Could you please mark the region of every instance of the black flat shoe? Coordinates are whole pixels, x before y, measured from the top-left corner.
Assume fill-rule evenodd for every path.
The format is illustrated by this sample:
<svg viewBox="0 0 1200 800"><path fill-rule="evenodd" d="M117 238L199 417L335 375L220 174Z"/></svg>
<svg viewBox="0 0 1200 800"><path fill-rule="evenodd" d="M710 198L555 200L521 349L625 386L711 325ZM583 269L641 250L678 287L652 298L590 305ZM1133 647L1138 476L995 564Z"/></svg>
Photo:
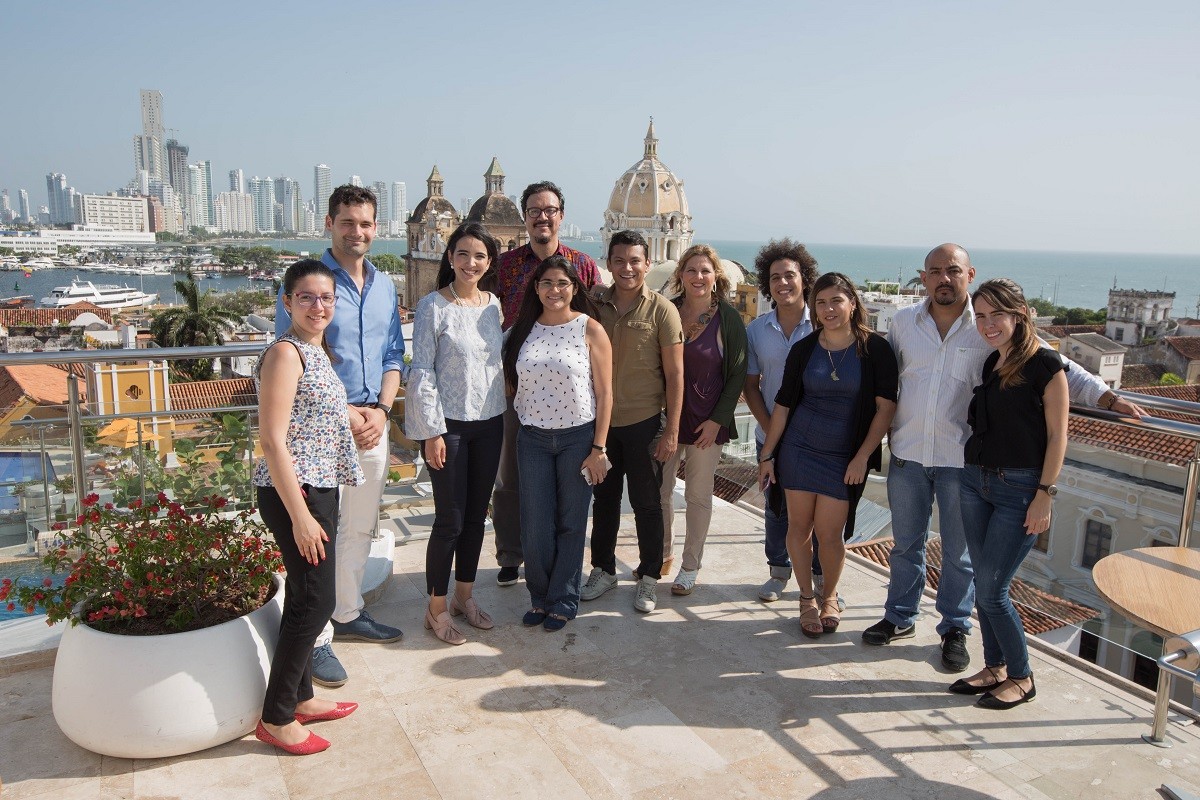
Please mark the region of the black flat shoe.
<svg viewBox="0 0 1200 800"><path fill-rule="evenodd" d="M977 686L967 682L967 679L959 679L948 687L948 691L962 695L976 695L986 693L1000 686L1004 681L998 680L991 683ZM996 676L996 671L989 667L988 669L994 679Z"/></svg>
<svg viewBox="0 0 1200 800"><path fill-rule="evenodd" d="M1021 693L1021 697L1012 701L1002 701L998 699L990 693L983 694L976 703L977 706L995 710L1007 710L1024 703L1032 701L1036 696L1036 685L1030 675L1031 683L1030 689L1027 692L1021 688L1020 684L1013 681L1014 684Z"/></svg>
<svg viewBox="0 0 1200 800"><path fill-rule="evenodd" d="M540 609L532 609L525 613L522 620L523 626L532 627L542 624L548 616L546 612Z"/></svg>

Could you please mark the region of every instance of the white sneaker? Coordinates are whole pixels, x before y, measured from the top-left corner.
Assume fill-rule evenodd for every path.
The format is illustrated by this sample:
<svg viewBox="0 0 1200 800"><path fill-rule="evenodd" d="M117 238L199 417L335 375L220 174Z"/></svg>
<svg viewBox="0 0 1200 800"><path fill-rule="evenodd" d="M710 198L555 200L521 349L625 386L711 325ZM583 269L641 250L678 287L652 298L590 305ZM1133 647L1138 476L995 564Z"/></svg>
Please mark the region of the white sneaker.
<svg viewBox="0 0 1200 800"><path fill-rule="evenodd" d="M645 614L655 610L657 601L656 592L656 579L648 576L643 576L639 581L636 588L636 594L634 602L634 609Z"/></svg>
<svg viewBox="0 0 1200 800"><path fill-rule="evenodd" d="M589 601L598 598L617 584L616 576L608 573L601 568L592 568L592 570L580 593L580 600Z"/></svg>
<svg viewBox="0 0 1200 800"><path fill-rule="evenodd" d="M770 567L771 578L763 584L758 593L758 598L764 602L774 602L781 599L791 574L791 569L780 567Z"/></svg>

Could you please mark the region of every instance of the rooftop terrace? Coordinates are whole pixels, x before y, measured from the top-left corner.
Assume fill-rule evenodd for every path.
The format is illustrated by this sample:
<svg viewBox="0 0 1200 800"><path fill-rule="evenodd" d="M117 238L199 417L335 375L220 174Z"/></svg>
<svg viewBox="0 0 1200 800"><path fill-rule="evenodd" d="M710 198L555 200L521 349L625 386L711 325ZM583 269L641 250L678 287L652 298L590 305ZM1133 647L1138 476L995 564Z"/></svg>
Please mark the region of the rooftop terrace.
<svg viewBox="0 0 1200 800"><path fill-rule="evenodd" d="M407 637L396 645L335 644L352 680L326 695L363 703L353 717L319 727L333 747L309 758L286 756L249 737L185 757L140 762L97 756L75 746L60 733L50 712L51 662L47 654L0 660L3 798L118 798L474 798L500 796L551 798L706 797L857 799L951 798L1126 800L1157 797L1160 784L1200 794L1200 729L1174 715L1167 734L1175 748L1163 751L1142 742L1153 708L1147 692L1034 642L1031 654L1039 689L1036 701L1007 712L986 711L945 690L953 678L941 669L932 619L919 621L917 638L882 648L862 647L859 633L880 617L887 576L868 560L850 557L842 592L849 604L840 631L812 642L800 634L794 583L785 600L768 606L753 599L764 574L759 514L718 501L698 587L691 597L673 598L664 582L657 612L644 616L633 611L629 568L637 560L631 515L625 518L619 548L622 584L591 604L561 634L521 627L528 600L524 585L499 589L488 542L476 595L499 623L492 632L467 629L468 645L450 648L423 631L424 541L410 541L395 548L394 576L371 612L381 621L403 627ZM968 642L975 663L983 659L977 635Z"/></svg>

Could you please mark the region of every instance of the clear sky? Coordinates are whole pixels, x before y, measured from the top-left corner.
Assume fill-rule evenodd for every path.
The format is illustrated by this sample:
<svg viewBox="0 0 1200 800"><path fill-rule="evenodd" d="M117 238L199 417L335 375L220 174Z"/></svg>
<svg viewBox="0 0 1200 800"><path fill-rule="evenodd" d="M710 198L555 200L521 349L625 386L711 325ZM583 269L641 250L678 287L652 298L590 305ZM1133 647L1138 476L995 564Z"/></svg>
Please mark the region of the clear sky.
<svg viewBox="0 0 1200 800"><path fill-rule="evenodd" d="M1200 3L1193 2L727 2L357 2L63 2L4 3L5 109L0 126L0 188L29 190L34 205L46 204L45 173L60 170L79 191L102 192L124 185L132 176L132 136L140 132L139 89L162 91L166 123L196 160L212 160L215 189L225 189L227 171L297 178L309 198L314 163L330 164L336 184L357 173L367 182L404 180L415 205L436 162L451 201L480 196L489 159L499 156L511 195L538 178L558 181L567 194L567 221L596 230L615 180L640 157L648 118L654 115L662 161L684 181L698 240L759 240L787 234L810 242L931 246L946 239L985 248L1200 253Z"/></svg>

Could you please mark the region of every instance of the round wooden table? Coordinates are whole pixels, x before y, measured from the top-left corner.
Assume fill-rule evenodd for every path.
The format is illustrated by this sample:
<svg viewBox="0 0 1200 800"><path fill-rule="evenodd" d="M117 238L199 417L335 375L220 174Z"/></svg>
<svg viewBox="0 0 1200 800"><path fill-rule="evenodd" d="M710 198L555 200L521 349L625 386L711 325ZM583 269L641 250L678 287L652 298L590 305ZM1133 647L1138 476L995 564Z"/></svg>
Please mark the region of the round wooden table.
<svg viewBox="0 0 1200 800"><path fill-rule="evenodd" d="M1098 593L1115 610L1134 623L1166 639L1200 629L1200 604L1195 601L1200 595L1200 551L1179 547L1152 547L1124 551L1107 556L1094 565L1092 573ZM1160 669L1159 683L1152 734L1145 741L1161 746L1171 746L1165 740L1165 728L1169 699L1171 675Z"/></svg>

